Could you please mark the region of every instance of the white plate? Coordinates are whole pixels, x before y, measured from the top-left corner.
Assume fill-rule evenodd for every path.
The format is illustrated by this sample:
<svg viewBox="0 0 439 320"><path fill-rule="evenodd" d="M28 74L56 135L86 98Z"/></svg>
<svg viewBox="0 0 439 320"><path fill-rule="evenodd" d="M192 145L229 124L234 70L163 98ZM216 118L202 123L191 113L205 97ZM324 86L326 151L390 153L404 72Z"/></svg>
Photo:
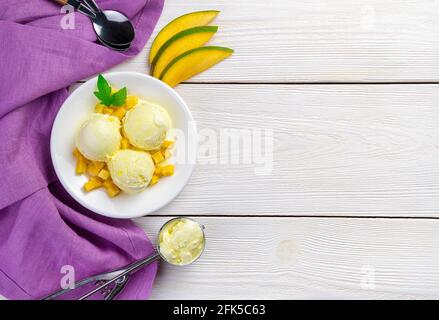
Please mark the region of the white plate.
<svg viewBox="0 0 439 320"><path fill-rule="evenodd" d="M92 211L105 216L116 218L130 218L139 217L160 209L174 199L184 187L189 179L194 167L194 161L177 161L174 176L161 179L159 183L138 194L130 194L122 193L114 198L109 198L102 188L86 193L81 188L88 178L84 175L75 175L76 160L71 153L75 147L74 139L80 125L93 111L98 101L92 93L96 90L97 76L82 85L71 94L61 107L55 119L51 134L51 155L56 174L64 187L72 197L82 205ZM152 77L143 74L132 72L119 72L104 74L109 83L117 88L127 87L128 93L136 95L143 99L160 104L168 111L173 121L173 126L183 131L186 139L177 138L174 148L175 154L183 152L187 159L196 159L197 136L195 123L189 109L181 98L174 90L164 83ZM170 162L175 162L175 156L172 157Z"/></svg>

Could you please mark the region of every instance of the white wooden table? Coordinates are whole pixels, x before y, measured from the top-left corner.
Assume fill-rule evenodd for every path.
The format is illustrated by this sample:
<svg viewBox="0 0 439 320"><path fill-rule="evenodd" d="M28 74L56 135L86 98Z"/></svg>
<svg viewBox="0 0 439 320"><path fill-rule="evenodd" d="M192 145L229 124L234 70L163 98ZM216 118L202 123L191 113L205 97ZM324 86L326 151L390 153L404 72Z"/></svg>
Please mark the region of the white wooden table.
<svg viewBox="0 0 439 320"><path fill-rule="evenodd" d="M262 298L294 299L299 298L439 298L439 135L439 0L312 0L302 1L280 0L218 0L167 0L162 16L143 54L113 69L148 72L146 56L153 38L163 25L183 13L206 9L218 9L222 12L215 22L221 28L211 43L233 47L236 53L221 64L181 85L176 89L190 107L200 129L250 128L272 129L274 133L274 167L271 175L255 175L253 165L198 165L187 187L173 203L153 215L135 220L151 237L169 216L182 215L194 216L205 225L208 239L206 252L195 265L180 269L162 265L151 298L225 299Z"/></svg>

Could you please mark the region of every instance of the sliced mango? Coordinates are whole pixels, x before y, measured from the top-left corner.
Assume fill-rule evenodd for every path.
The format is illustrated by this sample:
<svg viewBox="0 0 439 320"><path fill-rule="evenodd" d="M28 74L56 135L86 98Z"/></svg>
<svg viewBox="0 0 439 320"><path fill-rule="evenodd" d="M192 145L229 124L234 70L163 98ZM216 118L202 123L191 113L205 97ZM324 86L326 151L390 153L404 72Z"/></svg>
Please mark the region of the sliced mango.
<svg viewBox="0 0 439 320"><path fill-rule="evenodd" d="M166 140L162 143L161 148L166 149L170 147L174 144L174 141L172 140L168 140L168 139Z"/></svg>
<svg viewBox="0 0 439 320"><path fill-rule="evenodd" d="M160 171L162 177L163 176L172 176L174 173L174 169L175 169L174 165L166 165L162 167Z"/></svg>
<svg viewBox="0 0 439 320"><path fill-rule="evenodd" d="M94 111L97 113L103 113L103 111L105 107L105 105L99 103L99 104L96 105Z"/></svg>
<svg viewBox="0 0 439 320"><path fill-rule="evenodd" d="M126 99L125 106L126 109L128 110L137 105L138 101L138 97L133 95L128 95Z"/></svg>
<svg viewBox="0 0 439 320"><path fill-rule="evenodd" d="M102 113L110 115L114 112L115 109L111 107L104 107Z"/></svg>
<svg viewBox="0 0 439 320"><path fill-rule="evenodd" d="M169 159L172 155L172 152L168 150L165 150L163 153L163 154L165 158L165 159Z"/></svg>
<svg viewBox="0 0 439 320"><path fill-rule="evenodd" d="M107 180L103 182L103 187L106 188L112 187L114 184L112 180L113 179L107 179Z"/></svg>
<svg viewBox="0 0 439 320"><path fill-rule="evenodd" d="M103 185L101 180L99 178L95 177L91 177L88 182L85 183L83 187L86 192L89 192L102 186Z"/></svg>
<svg viewBox="0 0 439 320"><path fill-rule="evenodd" d="M118 195L119 194L121 190L115 185L111 179L108 179L103 182L104 189L105 188L107 193L110 197L114 197Z"/></svg>
<svg viewBox="0 0 439 320"><path fill-rule="evenodd" d="M76 169L75 171L77 175L79 175L85 173L87 169L87 163L82 159L78 159L76 163Z"/></svg>
<svg viewBox="0 0 439 320"><path fill-rule="evenodd" d="M79 175L85 173L87 170L88 161L76 148L73 153L74 153L75 157L77 158L75 171L77 175Z"/></svg>
<svg viewBox="0 0 439 320"><path fill-rule="evenodd" d="M208 42L218 30L218 26L200 26L184 30L176 34L163 44L155 56L151 64L151 72L154 77L158 78L169 63L178 56L187 51L201 46Z"/></svg>
<svg viewBox="0 0 439 320"><path fill-rule="evenodd" d="M103 162L97 161L93 161L89 163L87 167L87 172L92 176L97 176L101 170L102 170L105 165L105 163Z"/></svg>
<svg viewBox="0 0 439 320"><path fill-rule="evenodd" d="M98 173L97 177L98 177L105 181L106 180L110 177L110 174L108 170L104 169L103 169Z"/></svg>
<svg viewBox="0 0 439 320"><path fill-rule="evenodd" d="M125 115L127 111L124 107L118 107L114 109L116 110L114 111L113 111L111 115L116 117L120 119L121 121Z"/></svg>
<svg viewBox="0 0 439 320"><path fill-rule="evenodd" d="M218 63L232 54L233 50L229 48L216 46L207 46L205 47L195 48L184 53L177 57L171 62L167 66L160 77L162 81L173 87L195 75L200 73Z"/></svg>
<svg viewBox="0 0 439 320"><path fill-rule="evenodd" d="M121 142L121 149L128 149L130 146L129 140L125 137L122 137Z"/></svg>
<svg viewBox="0 0 439 320"><path fill-rule="evenodd" d="M158 152L153 153L151 156L155 164L157 164L161 162L165 159L164 156L161 151L156 151Z"/></svg>
<svg viewBox="0 0 439 320"><path fill-rule="evenodd" d="M107 189L106 188L107 193L110 197L114 197L118 195L119 194L121 190L115 186L114 187Z"/></svg>
<svg viewBox="0 0 439 320"><path fill-rule="evenodd" d="M199 11L186 14L179 17L175 19L169 23L159 32L154 41L151 47L149 58L149 62L152 63L157 53L164 43L176 34L184 30L198 26L203 26L209 24L220 12L216 10L208 10L206 11Z"/></svg>
<svg viewBox="0 0 439 320"><path fill-rule="evenodd" d="M157 165L156 167L155 165L154 175L159 176L157 177L161 177L161 170L163 166L161 165Z"/></svg>
<svg viewBox="0 0 439 320"><path fill-rule="evenodd" d="M159 176L155 175L153 175L153 177L151 179L149 186L152 186L156 184L159 180L160 179Z"/></svg>
<svg viewBox="0 0 439 320"><path fill-rule="evenodd" d="M75 148L72 153L74 157L78 158L81 154L80 153L78 149L76 148Z"/></svg>

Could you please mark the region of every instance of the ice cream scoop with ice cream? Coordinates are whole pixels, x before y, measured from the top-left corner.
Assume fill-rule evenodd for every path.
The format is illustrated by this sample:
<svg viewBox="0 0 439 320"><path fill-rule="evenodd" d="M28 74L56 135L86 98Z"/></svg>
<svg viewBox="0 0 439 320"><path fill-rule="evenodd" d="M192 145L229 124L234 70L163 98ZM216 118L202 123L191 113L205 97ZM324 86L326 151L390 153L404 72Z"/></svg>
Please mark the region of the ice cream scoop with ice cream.
<svg viewBox="0 0 439 320"><path fill-rule="evenodd" d="M123 129L126 136L131 144L138 148L149 151L150 150L158 149L164 141L168 131L172 125L171 119L167 111L159 105L143 100L139 100L138 104L126 113L123 123Z"/></svg>
<svg viewBox="0 0 439 320"><path fill-rule="evenodd" d="M159 234L158 245L158 249L163 258L170 263L176 265L186 265L195 261L201 254L204 249L205 243L205 239L203 229L198 223L191 219L185 218L176 218L167 222L162 228Z"/></svg>
<svg viewBox="0 0 439 320"><path fill-rule="evenodd" d="M94 113L84 122L80 128L76 137L76 145L81 154L90 160L97 161L106 161L108 157L115 153L119 148L121 140L120 128L121 124L118 118L104 114L100 114Z"/></svg>

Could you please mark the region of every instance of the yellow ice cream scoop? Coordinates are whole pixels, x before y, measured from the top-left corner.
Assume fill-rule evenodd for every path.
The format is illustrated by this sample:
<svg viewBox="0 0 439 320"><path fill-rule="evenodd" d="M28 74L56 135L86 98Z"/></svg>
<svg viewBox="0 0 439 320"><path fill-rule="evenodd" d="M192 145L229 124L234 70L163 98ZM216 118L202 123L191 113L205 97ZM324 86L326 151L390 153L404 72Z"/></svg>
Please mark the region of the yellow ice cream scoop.
<svg viewBox="0 0 439 320"><path fill-rule="evenodd" d="M81 154L90 160L97 161L104 161L119 149L121 139L120 128L121 124L118 118L104 114L100 114L94 113L81 126L76 136L76 145Z"/></svg>
<svg viewBox="0 0 439 320"><path fill-rule="evenodd" d="M138 104L126 113L123 123L123 129L126 136L133 146L146 150L151 150L158 149L166 138L167 131L171 128L172 122L168 113L162 106L143 100L139 100Z"/></svg>
<svg viewBox="0 0 439 320"><path fill-rule="evenodd" d="M112 156L108 162L108 166L112 180L119 188L128 193L134 193L139 192L147 188L154 173L154 163L149 153L140 151L125 149L117 152Z"/></svg>
<svg viewBox="0 0 439 320"><path fill-rule="evenodd" d="M158 241L158 250L162 257L168 262L175 265L186 265L192 263L200 256L204 249L205 243L205 239L203 229L198 223L191 219L185 218L176 218L167 222L160 231Z"/></svg>

